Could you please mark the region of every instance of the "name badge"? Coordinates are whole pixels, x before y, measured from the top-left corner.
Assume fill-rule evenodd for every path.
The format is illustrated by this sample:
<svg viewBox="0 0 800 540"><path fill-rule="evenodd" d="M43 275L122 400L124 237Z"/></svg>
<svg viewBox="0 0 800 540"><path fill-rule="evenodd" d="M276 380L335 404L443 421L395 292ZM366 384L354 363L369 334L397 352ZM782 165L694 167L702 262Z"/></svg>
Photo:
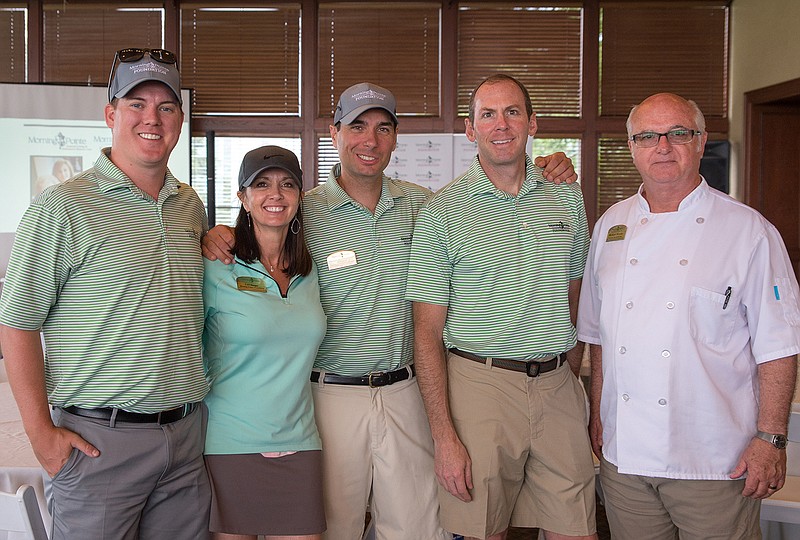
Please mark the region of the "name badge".
<svg viewBox="0 0 800 540"><path fill-rule="evenodd" d="M255 292L266 292L267 289L265 281L261 278L245 276L241 276L236 278L237 290Z"/></svg>
<svg viewBox="0 0 800 540"><path fill-rule="evenodd" d="M357 264L357 260L355 252L350 250L341 250L343 251L338 251L331 254L327 257L328 270L333 270L355 265Z"/></svg>
<svg viewBox="0 0 800 540"><path fill-rule="evenodd" d="M619 241L624 240L627 230L627 226L623 224L619 224L611 227L608 231L606 241L607 242Z"/></svg>

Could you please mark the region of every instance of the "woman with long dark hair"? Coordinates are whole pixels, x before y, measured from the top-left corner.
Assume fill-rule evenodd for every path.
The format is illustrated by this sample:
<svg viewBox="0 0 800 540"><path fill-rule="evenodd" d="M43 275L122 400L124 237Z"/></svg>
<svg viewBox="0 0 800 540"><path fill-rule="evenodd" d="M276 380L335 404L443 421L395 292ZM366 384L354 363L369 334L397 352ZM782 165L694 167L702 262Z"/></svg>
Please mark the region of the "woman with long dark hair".
<svg viewBox="0 0 800 540"><path fill-rule="evenodd" d="M326 318L320 304L317 274L304 240L302 214L302 174L295 154L278 146L266 146L247 152L240 167L238 196L242 203L235 229L234 264L205 260L204 296L205 308L204 354L210 389L206 401L209 417L205 451L212 492L210 528L216 539L298 537L318 539L326 528L322 497L321 442L316 428L309 378L314 358L325 331Z"/></svg>

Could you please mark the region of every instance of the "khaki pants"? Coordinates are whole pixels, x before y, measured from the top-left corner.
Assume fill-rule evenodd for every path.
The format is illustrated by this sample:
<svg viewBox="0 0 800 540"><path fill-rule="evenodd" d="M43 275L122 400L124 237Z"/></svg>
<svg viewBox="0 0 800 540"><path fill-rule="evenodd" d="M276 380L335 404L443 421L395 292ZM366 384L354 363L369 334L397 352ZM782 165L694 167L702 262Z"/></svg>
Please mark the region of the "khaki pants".
<svg viewBox="0 0 800 540"><path fill-rule="evenodd" d="M379 388L312 383L316 420L323 446L323 485L328 529L324 536L326 540L356 540L362 537L367 503L376 526L376 538L383 540L428 540L450 538L439 526L435 476L433 468L433 444L417 381L413 379Z"/></svg>

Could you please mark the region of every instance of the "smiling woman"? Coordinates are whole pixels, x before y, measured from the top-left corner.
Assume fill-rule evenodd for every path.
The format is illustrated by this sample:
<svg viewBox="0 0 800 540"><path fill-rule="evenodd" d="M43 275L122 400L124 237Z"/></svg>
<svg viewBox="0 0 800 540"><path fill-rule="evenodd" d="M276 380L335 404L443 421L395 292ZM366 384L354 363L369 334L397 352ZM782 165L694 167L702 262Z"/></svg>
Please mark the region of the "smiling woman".
<svg viewBox="0 0 800 540"><path fill-rule="evenodd" d="M263 146L245 154L238 176L240 208L237 220L233 264L205 260L204 293L205 314L204 357L211 390L205 400L210 412L205 450L207 467L213 490L210 528L220 540L235 533L249 536L290 534L315 539L325 530L321 478L321 445L314 419L313 403L308 382L314 358L325 332L326 320L320 302L317 275L305 243L301 207L302 172L295 154L279 146ZM240 504L242 497L253 504L246 507ZM259 508L256 514L247 508Z"/></svg>

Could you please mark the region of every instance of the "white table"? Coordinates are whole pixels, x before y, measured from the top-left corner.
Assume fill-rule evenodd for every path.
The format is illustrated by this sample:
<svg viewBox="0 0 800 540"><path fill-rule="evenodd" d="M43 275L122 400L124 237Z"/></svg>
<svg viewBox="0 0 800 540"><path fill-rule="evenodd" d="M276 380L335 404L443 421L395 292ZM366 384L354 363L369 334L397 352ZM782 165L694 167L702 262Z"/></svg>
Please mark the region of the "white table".
<svg viewBox="0 0 800 540"><path fill-rule="evenodd" d="M28 484L34 487L46 527L49 529L49 518L44 491L43 471L34 455L27 437L24 431L18 409L12 395L9 383L4 380L0 384L0 490L13 493L23 484ZM15 538L13 534L6 536L6 532L0 532L0 540Z"/></svg>

